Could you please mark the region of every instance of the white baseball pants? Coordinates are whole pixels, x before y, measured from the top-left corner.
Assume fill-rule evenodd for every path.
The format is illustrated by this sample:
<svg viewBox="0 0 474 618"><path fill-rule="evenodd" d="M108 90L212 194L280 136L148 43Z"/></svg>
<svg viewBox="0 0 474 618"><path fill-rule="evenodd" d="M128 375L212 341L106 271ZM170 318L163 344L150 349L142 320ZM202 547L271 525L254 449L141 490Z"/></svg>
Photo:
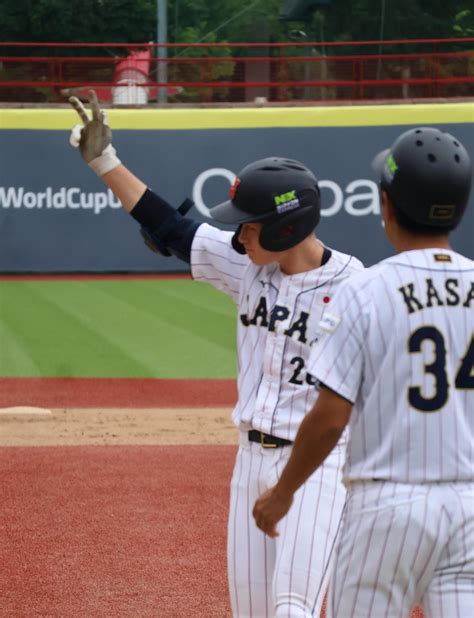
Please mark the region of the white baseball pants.
<svg viewBox="0 0 474 618"><path fill-rule="evenodd" d="M352 483L348 485L348 499L335 555L328 599L328 618L407 618L414 604L421 604L428 618L466 618L474 615L474 487L472 483L434 483L413 485L381 481Z"/></svg>
<svg viewBox="0 0 474 618"><path fill-rule="evenodd" d="M259 443L250 443L246 433L242 433L232 480L228 529L228 572L230 596L233 615L240 618L287 617L293 618L319 616L327 585L331 557L344 506L346 493L341 481L341 467L344 460L344 448L337 446L322 467L305 483L295 495L294 502L288 514L278 525L280 536L271 540L256 527L251 511L258 496L275 484L284 467L291 452L291 446L265 449Z"/></svg>

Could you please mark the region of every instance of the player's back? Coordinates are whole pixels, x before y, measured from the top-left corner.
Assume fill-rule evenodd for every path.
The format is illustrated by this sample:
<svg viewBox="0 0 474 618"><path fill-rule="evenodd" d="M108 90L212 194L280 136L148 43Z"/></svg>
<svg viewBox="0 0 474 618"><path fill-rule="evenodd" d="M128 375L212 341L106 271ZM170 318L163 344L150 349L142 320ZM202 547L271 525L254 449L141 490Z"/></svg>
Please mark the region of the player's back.
<svg viewBox="0 0 474 618"><path fill-rule="evenodd" d="M467 480L474 478L474 262L452 251L432 249L403 252L358 275L350 284L361 310L361 329L359 335L365 350L364 380L351 419L351 436L346 473L348 479L381 478L404 482Z"/></svg>

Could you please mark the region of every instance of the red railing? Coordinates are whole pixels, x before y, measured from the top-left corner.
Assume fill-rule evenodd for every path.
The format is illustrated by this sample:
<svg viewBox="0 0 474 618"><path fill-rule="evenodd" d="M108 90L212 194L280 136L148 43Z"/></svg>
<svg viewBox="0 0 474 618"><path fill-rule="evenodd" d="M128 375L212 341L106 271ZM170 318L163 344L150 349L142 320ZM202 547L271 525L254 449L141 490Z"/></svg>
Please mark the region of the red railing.
<svg viewBox="0 0 474 618"><path fill-rule="evenodd" d="M158 100L173 103L239 103L259 100L273 102L333 102L353 100L383 100L474 96L474 37L468 38L316 43L246 44L170 44L162 47L155 44L33 43L0 43L0 102L64 102L67 96L73 93L81 95L94 87L103 101L114 103L142 104ZM157 57L159 47L166 48L167 58Z"/></svg>

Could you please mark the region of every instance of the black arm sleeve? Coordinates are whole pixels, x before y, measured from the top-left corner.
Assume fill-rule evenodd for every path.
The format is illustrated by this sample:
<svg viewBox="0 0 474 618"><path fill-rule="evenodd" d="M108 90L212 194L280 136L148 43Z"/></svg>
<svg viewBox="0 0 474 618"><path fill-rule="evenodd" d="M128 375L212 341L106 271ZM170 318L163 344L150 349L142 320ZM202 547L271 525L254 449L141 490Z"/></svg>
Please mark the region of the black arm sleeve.
<svg viewBox="0 0 474 618"><path fill-rule="evenodd" d="M188 219L159 196L147 189L131 212L132 217L142 225L141 231L147 245L150 249L166 256L173 255L190 264L191 245L196 231L200 224L195 221Z"/></svg>

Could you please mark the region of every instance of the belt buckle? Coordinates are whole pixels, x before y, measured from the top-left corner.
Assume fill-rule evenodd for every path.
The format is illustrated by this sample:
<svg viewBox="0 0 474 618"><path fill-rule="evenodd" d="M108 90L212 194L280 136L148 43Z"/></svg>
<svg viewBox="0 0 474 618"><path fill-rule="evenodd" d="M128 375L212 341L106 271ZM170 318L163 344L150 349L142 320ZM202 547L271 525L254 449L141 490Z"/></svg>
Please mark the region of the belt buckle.
<svg viewBox="0 0 474 618"><path fill-rule="evenodd" d="M278 448L276 444L270 444L265 442L265 434L262 432L260 432L260 443L262 448L270 449L274 448Z"/></svg>

